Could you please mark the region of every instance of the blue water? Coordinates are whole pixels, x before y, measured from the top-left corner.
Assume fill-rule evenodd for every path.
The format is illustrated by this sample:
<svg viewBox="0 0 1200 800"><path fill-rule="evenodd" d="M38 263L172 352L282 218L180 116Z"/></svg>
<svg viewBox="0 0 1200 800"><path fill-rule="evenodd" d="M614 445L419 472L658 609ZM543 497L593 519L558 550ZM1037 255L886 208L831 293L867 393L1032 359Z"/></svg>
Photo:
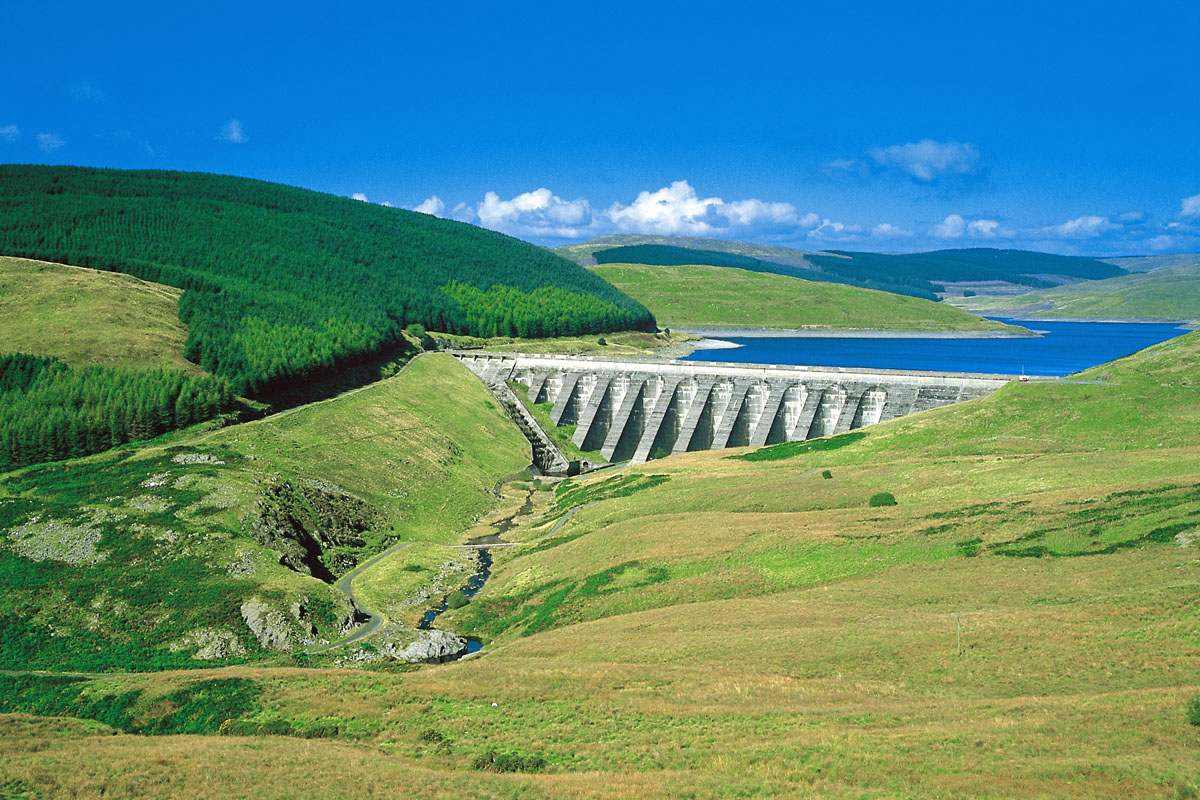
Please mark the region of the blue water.
<svg viewBox="0 0 1200 800"><path fill-rule="evenodd" d="M1050 322L999 319L1046 333L1040 337L991 339L901 338L746 338L720 337L743 346L736 349L696 351L685 360L942 371L1064 376L1132 353L1187 332L1174 324L1150 323Z"/></svg>

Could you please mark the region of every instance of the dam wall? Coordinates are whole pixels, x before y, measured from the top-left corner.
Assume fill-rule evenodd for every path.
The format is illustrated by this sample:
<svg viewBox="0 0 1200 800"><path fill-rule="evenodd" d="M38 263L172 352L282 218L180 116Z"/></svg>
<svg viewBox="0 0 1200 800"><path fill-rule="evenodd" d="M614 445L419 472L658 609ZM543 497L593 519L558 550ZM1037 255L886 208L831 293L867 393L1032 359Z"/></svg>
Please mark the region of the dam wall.
<svg viewBox="0 0 1200 800"><path fill-rule="evenodd" d="M671 361L575 356L533 355L484 351L452 351L457 358L501 397L512 381L525 385L530 402L550 404L550 418L556 426L575 425L572 441L583 451L599 450L606 460L639 463L673 453L741 446L757 446L829 436L906 415L988 395L1016 377L1004 375ZM524 413L522 429L533 419ZM548 437L538 437L543 448Z"/></svg>

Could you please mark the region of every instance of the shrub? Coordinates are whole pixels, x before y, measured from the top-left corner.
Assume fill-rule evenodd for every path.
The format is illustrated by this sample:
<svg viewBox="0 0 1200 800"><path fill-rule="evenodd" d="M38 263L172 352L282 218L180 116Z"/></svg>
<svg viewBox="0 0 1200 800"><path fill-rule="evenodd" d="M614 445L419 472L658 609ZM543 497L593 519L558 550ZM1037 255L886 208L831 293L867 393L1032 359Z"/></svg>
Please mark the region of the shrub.
<svg viewBox="0 0 1200 800"><path fill-rule="evenodd" d="M1200 695L1195 695L1189 702L1187 706L1187 718L1189 723L1194 726L1200 726Z"/></svg>
<svg viewBox="0 0 1200 800"><path fill-rule="evenodd" d="M822 478L827 479L832 479L832 472L829 470L824 470L822 473Z"/></svg>
<svg viewBox="0 0 1200 800"><path fill-rule="evenodd" d="M889 492L881 492L871 496L869 500L869 507L894 506L898 504L894 495Z"/></svg>
<svg viewBox="0 0 1200 800"><path fill-rule="evenodd" d="M482 770L500 773L527 772L536 772L545 767L546 761L542 756L528 756L510 753L499 753L495 751L489 751L476 757L473 762L473 767L478 770Z"/></svg>
<svg viewBox="0 0 1200 800"><path fill-rule="evenodd" d="M470 603L470 599L462 590L457 590L448 595L447 600L447 607L450 609L459 609L464 607Z"/></svg>
<svg viewBox="0 0 1200 800"><path fill-rule="evenodd" d="M601 346L607 346L607 343L604 337L600 337L597 341L597 344Z"/></svg>

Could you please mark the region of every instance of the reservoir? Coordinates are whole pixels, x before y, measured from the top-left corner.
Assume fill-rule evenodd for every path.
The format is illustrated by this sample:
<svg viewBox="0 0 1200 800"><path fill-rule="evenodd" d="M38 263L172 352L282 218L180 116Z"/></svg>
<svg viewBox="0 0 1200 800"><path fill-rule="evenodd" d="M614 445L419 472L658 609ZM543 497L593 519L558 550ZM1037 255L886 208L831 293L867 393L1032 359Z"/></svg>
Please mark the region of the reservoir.
<svg viewBox="0 0 1200 800"><path fill-rule="evenodd" d="M798 337L719 337L739 345L736 349L698 350L683 360L911 370L1064 376L1118 358L1188 332L1175 323L1142 323L1026 321L995 318L1002 322L1019 325L1043 334L1036 337L1002 338L967 338L869 337L810 336Z"/></svg>

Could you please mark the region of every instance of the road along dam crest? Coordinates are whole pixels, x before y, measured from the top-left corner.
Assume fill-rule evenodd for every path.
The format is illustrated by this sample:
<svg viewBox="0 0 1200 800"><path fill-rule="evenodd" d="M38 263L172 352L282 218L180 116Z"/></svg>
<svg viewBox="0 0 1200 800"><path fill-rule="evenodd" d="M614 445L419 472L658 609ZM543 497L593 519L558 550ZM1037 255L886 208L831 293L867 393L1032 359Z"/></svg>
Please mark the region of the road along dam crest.
<svg viewBox="0 0 1200 800"><path fill-rule="evenodd" d="M453 355L489 386L532 443L536 465L551 474L562 474L569 463L512 391L510 381L524 385L530 402L550 404L550 419L555 426L575 425L572 442L585 452L599 450L606 460L642 462L673 453L741 446L757 446L829 436L925 410L985 396L1014 380L1015 376L971 373L950 373L636 359L617 359L589 356L530 355L484 351L453 351Z"/></svg>

